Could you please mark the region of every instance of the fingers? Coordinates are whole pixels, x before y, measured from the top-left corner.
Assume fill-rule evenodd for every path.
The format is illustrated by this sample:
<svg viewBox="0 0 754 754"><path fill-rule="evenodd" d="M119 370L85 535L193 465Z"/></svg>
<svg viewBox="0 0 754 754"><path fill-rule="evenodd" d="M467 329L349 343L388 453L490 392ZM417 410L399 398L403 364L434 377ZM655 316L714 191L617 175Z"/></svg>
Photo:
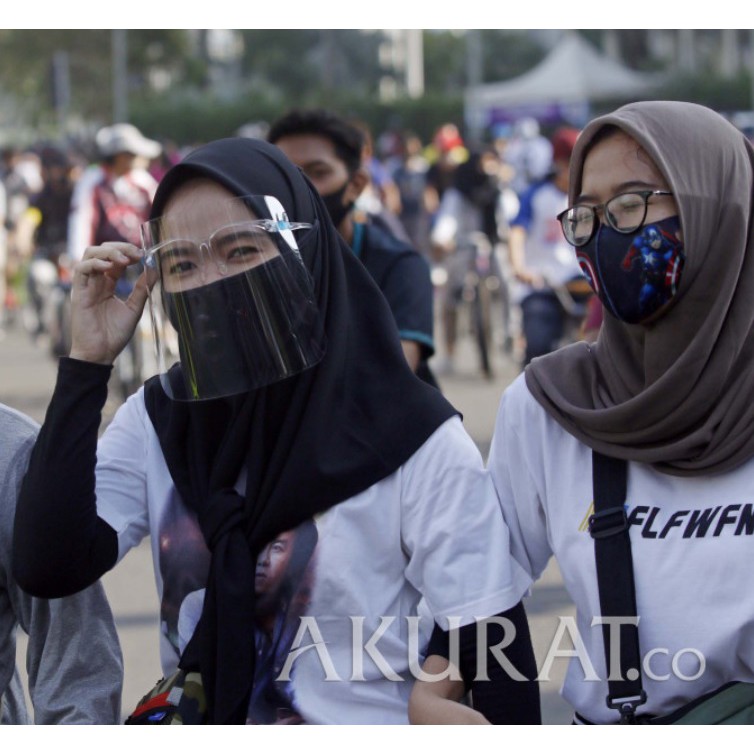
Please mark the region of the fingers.
<svg viewBox="0 0 754 754"><path fill-rule="evenodd" d="M149 295L149 287L147 279L147 273L145 269L141 274L135 283L130 295L126 301L127 306L134 311L141 313Z"/></svg>
<svg viewBox="0 0 754 754"><path fill-rule="evenodd" d="M141 261L142 253L138 248L131 244L123 242L108 242L98 246L88 247L84 253L82 261L86 261L92 259L100 259L107 260L123 264L133 264Z"/></svg>
<svg viewBox="0 0 754 754"><path fill-rule="evenodd" d="M75 266L74 277L78 277L80 282L85 285L89 276L98 273L102 274L112 270L117 278L126 267L141 260L141 251L132 244L121 242L109 242L98 246L88 247L84 253L82 260Z"/></svg>
<svg viewBox="0 0 754 754"><path fill-rule="evenodd" d="M84 259L90 256L97 256L114 252L117 252L126 256L134 262L138 262L141 258L142 254L141 250L132 244L125 241L107 241L99 246L89 246L84 253Z"/></svg>

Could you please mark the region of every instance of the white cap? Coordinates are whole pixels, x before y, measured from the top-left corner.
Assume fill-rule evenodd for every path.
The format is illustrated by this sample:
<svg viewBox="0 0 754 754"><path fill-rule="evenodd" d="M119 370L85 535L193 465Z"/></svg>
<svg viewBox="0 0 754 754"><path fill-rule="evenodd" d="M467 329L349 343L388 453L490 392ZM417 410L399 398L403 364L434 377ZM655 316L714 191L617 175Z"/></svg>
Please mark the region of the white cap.
<svg viewBox="0 0 754 754"><path fill-rule="evenodd" d="M108 157L125 152L149 159L154 159L161 153L162 148L159 142L148 139L142 135L138 128L128 123L120 123L100 129L96 136L96 144L102 156Z"/></svg>

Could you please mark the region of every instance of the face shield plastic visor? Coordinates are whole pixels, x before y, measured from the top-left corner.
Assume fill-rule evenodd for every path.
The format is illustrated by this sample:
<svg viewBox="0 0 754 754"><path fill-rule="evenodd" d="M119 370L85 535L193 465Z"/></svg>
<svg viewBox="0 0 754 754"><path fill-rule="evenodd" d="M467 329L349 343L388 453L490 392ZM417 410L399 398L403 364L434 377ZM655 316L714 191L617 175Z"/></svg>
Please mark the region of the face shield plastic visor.
<svg viewBox="0 0 754 754"><path fill-rule="evenodd" d="M173 400L204 400L240 394L290 377L318 363L325 351L324 326L316 305L312 280L299 252L297 237L316 232L311 224L289 222L281 204L275 197L257 196L230 200L212 215L212 223L197 221L197 213L169 214L142 225L142 236L149 287L149 303L157 363L163 388Z"/></svg>

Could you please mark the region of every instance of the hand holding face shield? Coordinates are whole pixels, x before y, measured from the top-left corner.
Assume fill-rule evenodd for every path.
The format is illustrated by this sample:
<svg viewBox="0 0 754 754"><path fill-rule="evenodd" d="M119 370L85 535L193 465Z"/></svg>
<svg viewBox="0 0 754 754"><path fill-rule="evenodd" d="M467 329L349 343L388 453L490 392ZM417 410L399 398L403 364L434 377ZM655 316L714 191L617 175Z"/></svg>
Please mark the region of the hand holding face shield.
<svg viewBox="0 0 754 754"><path fill-rule="evenodd" d="M147 299L147 282L144 273L139 277L127 299L123 300L115 296L116 283L130 265L138 264L142 259L142 252L131 244L123 242L112 242L88 248L74 270L72 293L72 344L70 356L80 360L109 365L123 349L133 334Z"/></svg>
<svg viewBox="0 0 754 754"><path fill-rule="evenodd" d="M158 368L165 393L174 400L203 400L239 394L285 379L316 364L323 357L325 345L324 327L316 305L311 277L300 255L296 235L314 232L312 224L290 222L279 200L268 195L226 200L208 235L206 223L200 234L194 213L169 213L141 226L151 315Z"/></svg>

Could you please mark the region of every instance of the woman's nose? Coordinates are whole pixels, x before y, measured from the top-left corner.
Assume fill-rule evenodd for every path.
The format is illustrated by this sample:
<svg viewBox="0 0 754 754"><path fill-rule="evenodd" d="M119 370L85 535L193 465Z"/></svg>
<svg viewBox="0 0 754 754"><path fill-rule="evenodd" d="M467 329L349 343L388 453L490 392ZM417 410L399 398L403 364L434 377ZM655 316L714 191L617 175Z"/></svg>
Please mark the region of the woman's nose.
<svg viewBox="0 0 754 754"><path fill-rule="evenodd" d="M227 265L213 253L208 244L202 243L200 246L201 270L201 275L202 283L205 285L215 282L223 278L227 272Z"/></svg>
<svg viewBox="0 0 754 754"><path fill-rule="evenodd" d="M207 285L213 283L224 278L225 276L225 270L219 265L215 263L210 263L203 266L202 273L202 284Z"/></svg>

